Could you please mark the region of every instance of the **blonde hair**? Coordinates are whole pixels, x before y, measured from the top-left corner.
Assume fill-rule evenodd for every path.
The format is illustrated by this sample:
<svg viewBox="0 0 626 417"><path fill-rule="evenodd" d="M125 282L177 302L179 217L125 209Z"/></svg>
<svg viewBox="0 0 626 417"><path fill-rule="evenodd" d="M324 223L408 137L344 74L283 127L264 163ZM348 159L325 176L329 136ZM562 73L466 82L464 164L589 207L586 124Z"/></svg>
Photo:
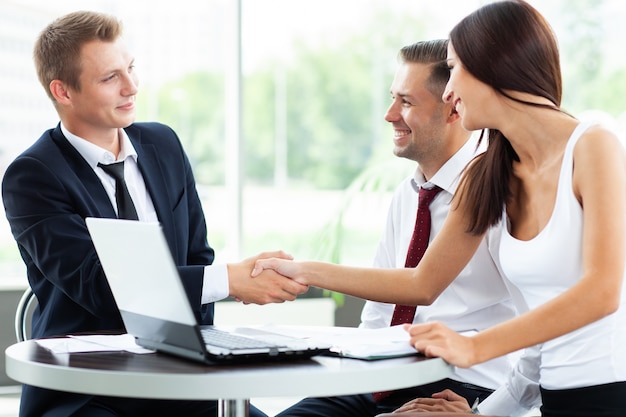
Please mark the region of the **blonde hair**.
<svg viewBox="0 0 626 417"><path fill-rule="evenodd" d="M114 17L101 13L89 11L77 11L61 17L55 20L42 31L35 44L33 56L38 77L46 92L52 101L56 102L50 90L50 83L54 80L59 80L75 90L80 91L80 78L81 70L80 55L82 46L87 43L96 40L112 42L122 35L122 23Z"/></svg>

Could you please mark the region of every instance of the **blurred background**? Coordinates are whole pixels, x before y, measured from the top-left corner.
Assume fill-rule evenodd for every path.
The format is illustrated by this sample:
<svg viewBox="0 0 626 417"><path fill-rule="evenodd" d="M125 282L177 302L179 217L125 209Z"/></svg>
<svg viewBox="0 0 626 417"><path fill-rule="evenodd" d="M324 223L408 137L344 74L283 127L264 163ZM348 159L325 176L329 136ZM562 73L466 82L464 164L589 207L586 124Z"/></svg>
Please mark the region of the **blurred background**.
<svg viewBox="0 0 626 417"><path fill-rule="evenodd" d="M400 47L417 41L446 36L455 23L486 1L470 0L423 1L419 0L208 0L198 1L124 0L0 0L0 174L11 160L59 120L36 77L32 61L32 46L39 32L57 16L79 9L99 10L116 15L124 22L126 39L135 55L140 84L137 109L139 121L160 121L172 126L178 133L192 162L208 220L209 243L216 249L218 263L236 260L265 250L284 249L299 259L317 259L359 265L369 265L385 220L390 194L399 181L414 170L413 164L392 156L392 131L383 119ZM626 58L622 44L626 36L626 2L619 0L530 0L552 23L561 47L564 82L564 109L581 118L599 120L622 134L626 123ZM24 269L4 215L0 212L0 281L24 280Z"/></svg>

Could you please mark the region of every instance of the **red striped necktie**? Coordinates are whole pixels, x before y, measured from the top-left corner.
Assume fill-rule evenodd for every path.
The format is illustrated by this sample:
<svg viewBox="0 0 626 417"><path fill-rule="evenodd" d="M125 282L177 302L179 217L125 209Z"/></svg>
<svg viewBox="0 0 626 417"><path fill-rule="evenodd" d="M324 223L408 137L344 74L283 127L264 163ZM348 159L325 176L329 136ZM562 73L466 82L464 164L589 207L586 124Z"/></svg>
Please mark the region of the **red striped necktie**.
<svg viewBox="0 0 626 417"><path fill-rule="evenodd" d="M431 216L429 206L433 199L442 189L436 186L430 189L420 188L419 195L417 215L414 230L409 247L405 263L405 268L412 268L416 267L422 258L428 246L430 236L431 222ZM391 326L407 323L412 323L416 312L416 306L402 305L397 304L395 307L391 322ZM378 402L390 395L392 391L374 392L373 394L375 401Z"/></svg>

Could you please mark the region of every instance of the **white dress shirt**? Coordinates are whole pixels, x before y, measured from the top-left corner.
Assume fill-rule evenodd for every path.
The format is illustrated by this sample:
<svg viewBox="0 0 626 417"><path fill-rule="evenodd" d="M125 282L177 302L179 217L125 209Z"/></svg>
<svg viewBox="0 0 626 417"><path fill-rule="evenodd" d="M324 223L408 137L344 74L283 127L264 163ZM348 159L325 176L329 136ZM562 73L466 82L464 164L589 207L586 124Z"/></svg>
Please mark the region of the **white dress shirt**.
<svg viewBox="0 0 626 417"><path fill-rule="evenodd" d="M98 163L107 164L115 162L124 161L124 174L128 189L134 204L140 221L153 222L158 222L158 218L150 195L147 190L144 180L137 163L137 154L124 129L119 129L120 151L118 158L111 152L73 134L61 123L61 129L64 135L70 143L88 163L101 181L111 201L113 208L117 211L115 195L115 180L98 167ZM201 300L202 305L228 297L229 293L227 268L225 264L206 265L204 272L203 289Z"/></svg>
<svg viewBox="0 0 626 417"><path fill-rule="evenodd" d="M516 364L507 382L488 397L477 407L480 414L489 415L497 415L513 417L524 417L532 408L541 406L541 398L539 388L539 371L537 364L540 355L539 346L529 348L525 349L525 353Z"/></svg>
<svg viewBox="0 0 626 417"><path fill-rule="evenodd" d="M413 323L439 321L457 331L480 331L514 317L515 313L506 287L490 255L485 241L483 241L474 257L461 273L437 299L431 306L418 306ZM443 189L430 204L431 216L431 241L441 228L444 222L462 170L476 154L477 138L472 138L454 155L439 170L427 184L419 166L416 171L414 177L408 178L398 187L393 197L385 230L377 249L373 266L383 268L400 268L404 267L409 244L414 228L418 202L418 192L420 187L430 188L435 184ZM495 359L468 369L457 368L451 376L454 380L469 383L491 389L495 389L503 384L511 370L517 355ZM362 312L360 328L379 328L389 326L395 306L391 304L367 301Z"/></svg>

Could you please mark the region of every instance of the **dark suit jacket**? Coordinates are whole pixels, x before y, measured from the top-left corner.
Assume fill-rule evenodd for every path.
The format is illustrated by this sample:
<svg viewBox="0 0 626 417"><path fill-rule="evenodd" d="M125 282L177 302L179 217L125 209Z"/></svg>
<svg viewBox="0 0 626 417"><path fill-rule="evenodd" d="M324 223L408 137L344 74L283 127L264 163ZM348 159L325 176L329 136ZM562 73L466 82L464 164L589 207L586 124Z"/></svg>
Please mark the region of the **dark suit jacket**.
<svg viewBox="0 0 626 417"><path fill-rule="evenodd" d="M37 142L18 157L7 169L2 184L3 203L12 232L27 268L28 281L37 297L39 306L33 318L33 334L35 338L82 332L123 329L122 321L89 235L84 219L88 217L116 218L116 214L101 182L92 169L65 137L58 126L45 132ZM213 263L214 253L207 243L205 220L191 168L178 137L169 127L155 123L136 123L125 129L138 154L138 166L143 176L191 303L200 323L209 324L213 323L213 304L200 306L204 266ZM26 387L23 393L21 416L66 416L89 400L91 396L80 396Z"/></svg>

